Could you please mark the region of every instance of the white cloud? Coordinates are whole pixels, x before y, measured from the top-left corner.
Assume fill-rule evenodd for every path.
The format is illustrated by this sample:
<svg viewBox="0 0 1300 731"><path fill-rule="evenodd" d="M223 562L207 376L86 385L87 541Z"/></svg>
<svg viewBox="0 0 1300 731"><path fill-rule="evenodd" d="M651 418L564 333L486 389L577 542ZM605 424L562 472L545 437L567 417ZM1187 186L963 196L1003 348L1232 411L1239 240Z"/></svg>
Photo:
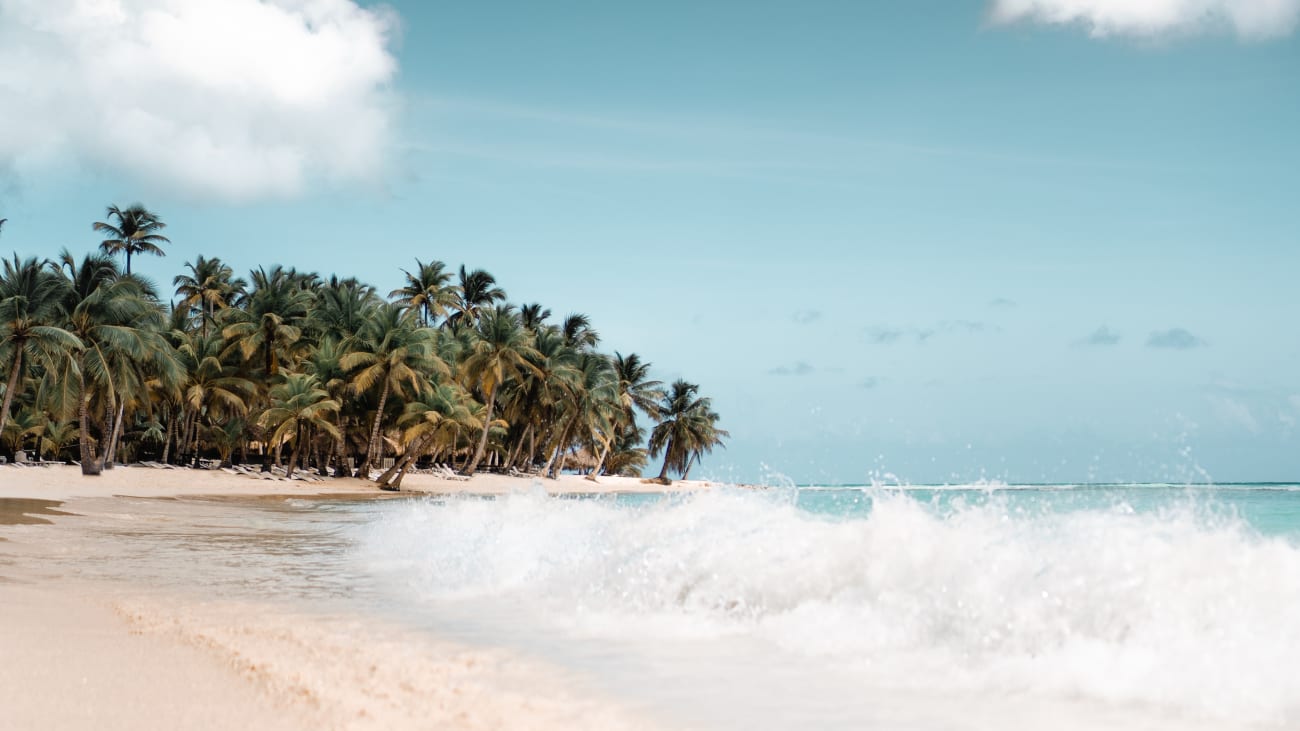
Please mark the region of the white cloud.
<svg viewBox="0 0 1300 731"><path fill-rule="evenodd" d="M384 163L392 103L387 87L398 68L388 46L397 26L392 12L361 8L352 0L0 0L0 164L29 172L69 159L116 176L126 176L147 187L177 189L190 195L239 200L296 195L311 180L373 180Z"/></svg>
<svg viewBox="0 0 1300 731"><path fill-rule="evenodd" d="M1289 35L1300 21L1300 0L994 0L990 11L993 23L1034 22L1059 25L1074 24L1083 25L1093 37L1119 36L1146 37L1185 35L1230 29L1243 39L1265 39Z"/></svg>

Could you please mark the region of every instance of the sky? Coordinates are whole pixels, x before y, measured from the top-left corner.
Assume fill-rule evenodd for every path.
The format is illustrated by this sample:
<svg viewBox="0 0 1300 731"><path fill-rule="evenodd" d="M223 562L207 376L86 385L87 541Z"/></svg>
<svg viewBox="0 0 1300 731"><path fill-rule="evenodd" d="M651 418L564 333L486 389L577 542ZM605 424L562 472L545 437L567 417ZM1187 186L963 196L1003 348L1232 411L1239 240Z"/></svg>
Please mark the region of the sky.
<svg viewBox="0 0 1300 731"><path fill-rule="evenodd" d="M418 257L489 269L515 300L591 316L607 349L642 354L661 378L699 382L732 436L697 473L726 480L861 483L1300 480L1300 204L1300 0L727 0L642 3L270 0L0 0L0 219L0 251L48 256L97 246L91 226L110 204L144 203L168 222L168 257L135 260L136 270L164 285L197 255L219 256L240 271L274 263L362 278L387 292Z"/></svg>

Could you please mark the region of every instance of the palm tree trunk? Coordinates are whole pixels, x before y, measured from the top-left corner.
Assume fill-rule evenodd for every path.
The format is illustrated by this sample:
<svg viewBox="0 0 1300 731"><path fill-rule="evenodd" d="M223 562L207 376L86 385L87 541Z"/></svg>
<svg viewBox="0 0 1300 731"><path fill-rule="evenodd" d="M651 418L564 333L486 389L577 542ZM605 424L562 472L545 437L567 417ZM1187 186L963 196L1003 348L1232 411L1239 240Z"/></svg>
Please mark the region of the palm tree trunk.
<svg viewBox="0 0 1300 731"><path fill-rule="evenodd" d="M124 417L125 401L123 400L119 405L112 434L110 437L108 449L105 455L106 468L111 469L116 456L117 450L122 434L122 424Z"/></svg>
<svg viewBox="0 0 1300 731"><path fill-rule="evenodd" d="M126 257L126 274L129 278L132 272L131 268L132 254L129 244L125 251Z"/></svg>
<svg viewBox="0 0 1300 731"><path fill-rule="evenodd" d="M487 411L485 417L482 433L476 450L472 459L463 471L464 475L471 476L473 475L486 450L490 427L492 420L497 389L494 387L488 398Z"/></svg>
<svg viewBox="0 0 1300 731"><path fill-rule="evenodd" d="M386 374L371 433L367 454L362 466L358 470L358 477L369 479L369 467L376 459L382 424L383 415L389 393L389 383Z"/></svg>
<svg viewBox="0 0 1300 731"><path fill-rule="evenodd" d="M387 486L396 474L404 473L410 464L414 463L428 446L432 443L434 437L430 435L411 445L401 459L374 481L382 487Z"/></svg>
<svg viewBox="0 0 1300 731"><path fill-rule="evenodd" d="M304 440L304 426L300 423L297 427L295 435L295 444L287 467L286 478L292 478L295 467L302 450L302 444Z"/></svg>
<svg viewBox="0 0 1300 731"><path fill-rule="evenodd" d="M698 453L693 453L687 463L686 469L684 471L681 479L684 481L689 479L689 473L695 462L697 461Z"/></svg>
<svg viewBox="0 0 1300 731"><path fill-rule="evenodd" d="M532 433L533 425L529 424L521 435L514 449L506 462L507 468L515 467L518 459L526 442Z"/></svg>
<svg viewBox="0 0 1300 731"><path fill-rule="evenodd" d="M172 409L167 408L167 428L165 437L164 448L161 458L162 464L167 464L170 453L173 436L175 419Z"/></svg>
<svg viewBox="0 0 1300 731"><path fill-rule="evenodd" d="M561 437L553 453L544 470L546 476L555 480L558 474L558 470L553 469L562 452L566 450L572 427L578 418L576 417L566 425L561 434Z"/></svg>
<svg viewBox="0 0 1300 731"><path fill-rule="evenodd" d="M672 452L672 441L671 437L665 446L665 460L660 474L656 480L665 485L671 483L667 476L669 468L669 462Z"/></svg>
<svg viewBox="0 0 1300 731"><path fill-rule="evenodd" d="M595 466L585 479L596 482L599 475L609 454L612 439L602 439L602 451Z"/></svg>
<svg viewBox="0 0 1300 731"><path fill-rule="evenodd" d="M23 347L20 343L15 350L15 357L6 389L2 406L0 406L0 434L3 434L4 428L7 424L10 409L12 405L18 382L23 358Z"/></svg>
<svg viewBox="0 0 1300 731"><path fill-rule="evenodd" d="M90 435L89 400L89 394L85 380L84 373L79 368L79 405L78 409L79 421L79 444L82 474L90 476L98 475L102 472L100 467L96 462L93 445Z"/></svg>

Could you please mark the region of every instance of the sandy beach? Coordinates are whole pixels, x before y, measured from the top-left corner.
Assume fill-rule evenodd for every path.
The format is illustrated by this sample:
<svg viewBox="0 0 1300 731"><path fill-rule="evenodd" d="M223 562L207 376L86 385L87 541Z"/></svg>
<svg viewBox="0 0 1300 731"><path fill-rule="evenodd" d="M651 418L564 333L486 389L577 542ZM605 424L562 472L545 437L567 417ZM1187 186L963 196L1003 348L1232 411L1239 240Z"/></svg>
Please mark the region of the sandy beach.
<svg viewBox="0 0 1300 731"><path fill-rule="evenodd" d="M267 603L217 599L134 581L84 577L80 567L98 558L88 528L146 523L163 530L184 517L186 500L209 498L390 498L370 483L354 479L291 480L262 479L216 471L119 467L97 478L83 478L73 466L0 466L0 599L4 620L0 635L0 700L2 729L308 729L449 729L650 728L650 722L583 687L582 681L541 662L504 651L439 642L369 618L321 615ZM487 494L543 489L550 493L647 492L665 489L628 478L602 478L597 484L572 475L551 482L484 474L465 482L411 474L403 485L404 493ZM707 483L676 484L678 490L708 489ZM167 506L167 516L150 514L150 504Z"/></svg>

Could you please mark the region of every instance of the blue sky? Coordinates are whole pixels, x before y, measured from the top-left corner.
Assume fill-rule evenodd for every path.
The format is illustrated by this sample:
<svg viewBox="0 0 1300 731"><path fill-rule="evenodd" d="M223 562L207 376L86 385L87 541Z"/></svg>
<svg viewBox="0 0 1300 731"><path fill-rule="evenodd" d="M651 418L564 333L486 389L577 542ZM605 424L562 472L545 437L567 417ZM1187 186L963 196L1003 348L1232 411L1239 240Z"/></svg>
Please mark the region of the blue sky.
<svg viewBox="0 0 1300 731"><path fill-rule="evenodd" d="M197 254L218 255L242 270L274 262L362 277L387 291L415 257L480 266L494 272L513 298L592 315L608 349L642 353L665 380L683 375L712 395L733 439L703 465L716 477L855 483L890 474L906 481L1300 479L1300 300L1292 283L1300 265L1300 44L1294 31L1300 3L1252 0L915 2L395 3L385 6L329 0L304 21L287 1L235 0L225 7L264 27L270 50L239 68L194 51L212 32L212 20L186 15L186 0L120 0L115 18L141 55L104 60L81 26L49 32L25 2L0 0L0 58L58 58L22 76L0 72L0 89L19 101L0 116L0 218L9 217L0 249L46 254L90 248L105 204L142 201L165 216L174 243L167 259L138 262L138 270L166 281ZM143 63L158 58L136 94L115 93L96 110L93 91ZM186 43L163 43L153 28L175 29Z"/></svg>

